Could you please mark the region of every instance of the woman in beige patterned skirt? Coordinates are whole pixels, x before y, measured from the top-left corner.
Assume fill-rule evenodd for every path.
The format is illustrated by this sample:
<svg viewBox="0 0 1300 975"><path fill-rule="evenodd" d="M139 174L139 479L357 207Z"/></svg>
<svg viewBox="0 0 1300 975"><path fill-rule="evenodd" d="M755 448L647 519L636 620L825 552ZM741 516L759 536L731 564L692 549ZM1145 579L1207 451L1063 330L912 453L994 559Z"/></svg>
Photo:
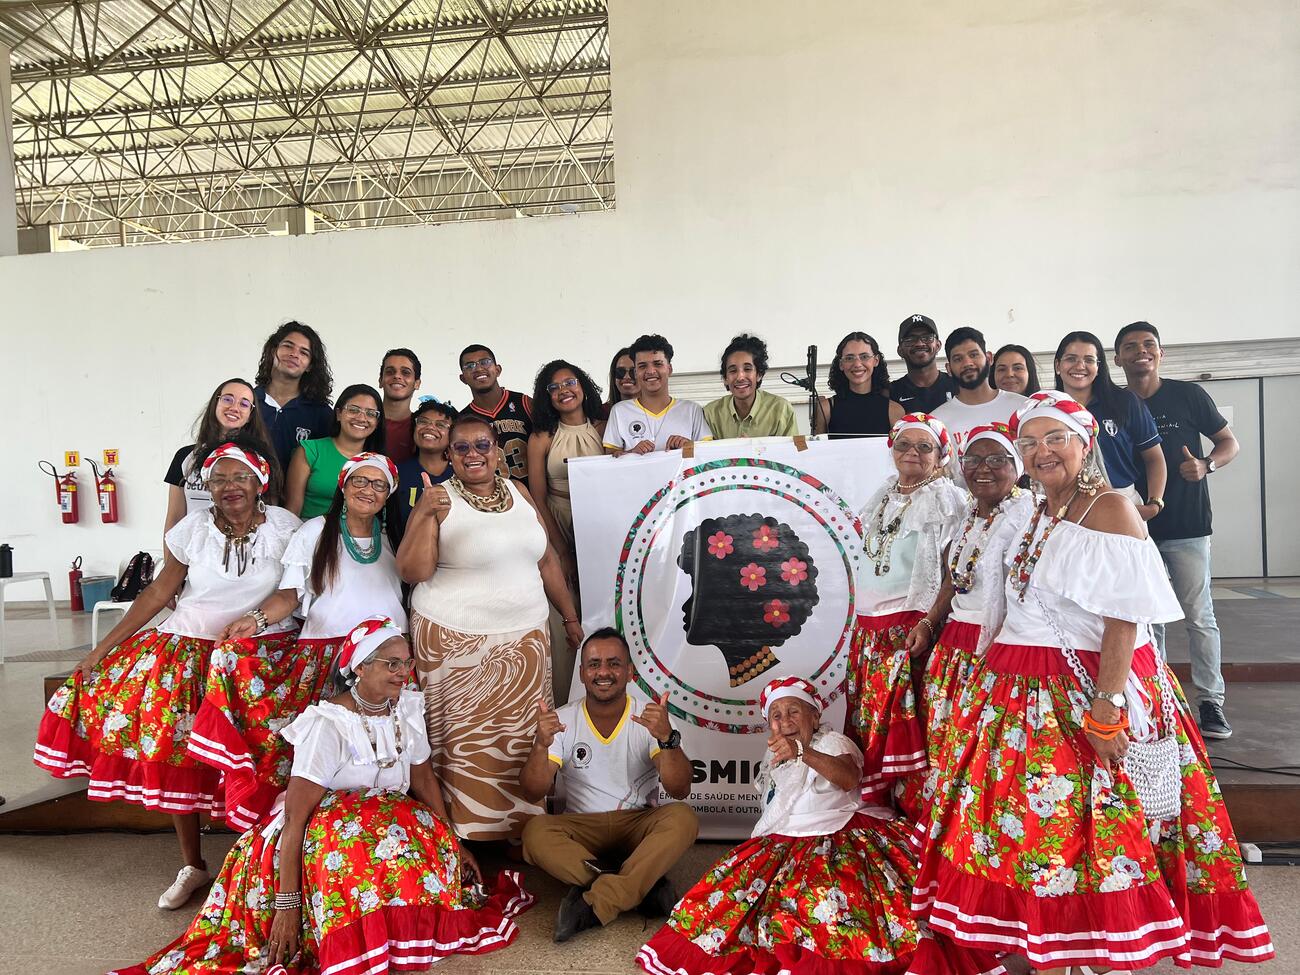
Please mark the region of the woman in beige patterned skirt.
<svg viewBox="0 0 1300 975"><path fill-rule="evenodd" d="M426 484L410 518L396 558L400 575L412 586L410 624L434 765L440 776L450 818L460 838L474 840L517 840L527 819L544 811L523 797L517 778L530 750L538 702L553 703L547 600L561 613L569 646L575 649L583 639L574 602L557 557L527 493L498 473L499 453L493 428L483 419L467 415L456 420L449 434L449 457L455 475L443 485Z"/></svg>

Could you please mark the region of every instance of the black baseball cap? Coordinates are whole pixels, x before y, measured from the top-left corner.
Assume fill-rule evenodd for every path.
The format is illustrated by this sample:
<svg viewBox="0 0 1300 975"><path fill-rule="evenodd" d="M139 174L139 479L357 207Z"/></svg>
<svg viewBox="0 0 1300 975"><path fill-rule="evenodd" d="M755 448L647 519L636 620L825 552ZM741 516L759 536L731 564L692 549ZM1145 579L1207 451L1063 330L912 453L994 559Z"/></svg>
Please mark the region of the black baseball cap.
<svg viewBox="0 0 1300 975"><path fill-rule="evenodd" d="M917 329L927 330L934 335L936 339L939 338L939 332L934 321L926 315L914 314L903 320L899 327L899 342L910 332Z"/></svg>

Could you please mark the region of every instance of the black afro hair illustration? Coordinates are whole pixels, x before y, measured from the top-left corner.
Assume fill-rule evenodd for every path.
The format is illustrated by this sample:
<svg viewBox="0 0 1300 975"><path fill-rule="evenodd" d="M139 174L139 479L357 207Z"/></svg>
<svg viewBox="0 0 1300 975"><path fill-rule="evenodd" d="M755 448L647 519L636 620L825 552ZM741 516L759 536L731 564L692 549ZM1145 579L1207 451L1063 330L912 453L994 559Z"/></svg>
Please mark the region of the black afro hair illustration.
<svg viewBox="0 0 1300 975"><path fill-rule="evenodd" d="M780 662L771 650L798 633L819 599L816 586L817 570L806 546L793 529L771 517L752 514L706 519L685 535L677 565L692 579L692 594L682 607L689 645L718 647L727 662L730 685L736 687L762 674Z"/></svg>

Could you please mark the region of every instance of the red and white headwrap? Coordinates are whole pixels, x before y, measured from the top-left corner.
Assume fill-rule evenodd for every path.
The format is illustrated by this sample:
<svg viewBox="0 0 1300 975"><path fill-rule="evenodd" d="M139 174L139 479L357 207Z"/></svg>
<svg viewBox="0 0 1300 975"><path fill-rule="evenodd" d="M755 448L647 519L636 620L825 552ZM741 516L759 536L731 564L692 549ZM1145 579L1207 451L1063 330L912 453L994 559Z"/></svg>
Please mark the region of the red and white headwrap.
<svg viewBox="0 0 1300 975"><path fill-rule="evenodd" d="M923 413L909 413L894 424L889 433L887 440L888 447L892 448L898 436L904 431L910 429L924 430L933 436L938 443L939 459L940 464L946 463L949 457L950 441L948 431L942 421L930 414Z"/></svg>
<svg viewBox="0 0 1300 975"><path fill-rule="evenodd" d="M1021 425L1032 419L1049 417L1060 421L1091 445L1095 443L1099 430L1096 419L1091 412L1063 391L1053 390L1042 390L1029 397L1010 418L1009 427L1013 437L1017 436Z"/></svg>
<svg viewBox="0 0 1300 975"><path fill-rule="evenodd" d="M997 422L972 427L960 449L963 455L968 451L971 445L979 440L989 440L997 443L1006 449L1012 458L1016 468L1017 476L1024 475L1023 462L1014 444L1014 435L1008 424Z"/></svg>
<svg viewBox="0 0 1300 975"><path fill-rule="evenodd" d="M380 470L388 481L390 494L396 490L398 479L398 472L395 464L389 457L375 452L363 452L347 460L341 469L337 485L341 488L349 475L358 468L369 466Z"/></svg>
<svg viewBox="0 0 1300 975"><path fill-rule="evenodd" d="M259 493L264 493L268 488L270 476L270 469L267 461L259 454L239 447L232 443L225 443L211 452L202 465L201 476L205 483L210 479L212 471L218 461L225 459L234 460L246 466L256 474L260 485Z"/></svg>
<svg viewBox="0 0 1300 975"><path fill-rule="evenodd" d="M770 705L781 698L794 697L814 707L820 716L827 706L810 681L799 677L787 677L772 680L763 690L760 695L760 705L763 717L767 718Z"/></svg>
<svg viewBox="0 0 1300 975"><path fill-rule="evenodd" d="M339 672L344 675L354 673L357 666L364 663L372 657L382 644L393 638L402 636L401 632L390 618L377 616L368 618L357 624L344 640L338 659Z"/></svg>

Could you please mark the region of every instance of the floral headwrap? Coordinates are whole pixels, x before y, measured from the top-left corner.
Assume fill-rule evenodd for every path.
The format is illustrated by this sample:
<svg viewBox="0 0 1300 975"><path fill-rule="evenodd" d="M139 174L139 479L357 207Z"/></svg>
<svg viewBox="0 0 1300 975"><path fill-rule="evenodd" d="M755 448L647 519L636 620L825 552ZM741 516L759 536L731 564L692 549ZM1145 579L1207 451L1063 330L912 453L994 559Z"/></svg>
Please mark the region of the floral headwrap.
<svg viewBox="0 0 1300 975"><path fill-rule="evenodd" d="M1029 397L1010 418L1009 429L1012 436L1016 436L1021 425L1029 420L1044 417L1056 418L1080 436L1090 445L1094 445L1099 432L1097 421L1091 412L1064 392L1055 390L1042 390Z"/></svg>
<svg viewBox="0 0 1300 975"><path fill-rule="evenodd" d="M377 616L362 620L346 637L338 656L338 665L340 673L344 675L355 673L356 668L371 658L382 644L395 637L401 637L401 632L390 618Z"/></svg>
<svg viewBox="0 0 1300 975"><path fill-rule="evenodd" d="M374 467L382 471L388 481L390 493L396 489L398 478L398 471L393 461L385 455L373 452L363 452L347 460L341 469L338 480L338 487L342 487L347 478L354 470L367 466Z"/></svg>
<svg viewBox="0 0 1300 975"><path fill-rule="evenodd" d="M826 704L810 682L801 677L787 677L772 680L761 692L759 702L764 719L767 718L771 704L782 698L793 697L803 701L813 707L819 715L825 710Z"/></svg>
<svg viewBox="0 0 1300 975"><path fill-rule="evenodd" d="M899 434L908 429L924 430L933 436L938 443L939 461L941 465L947 462L949 455L950 439L946 428L942 421L929 413L909 413L896 422L889 432L887 443L891 450Z"/></svg>
<svg viewBox="0 0 1300 975"><path fill-rule="evenodd" d="M260 485L259 493L264 493L268 488L270 477L269 463L259 454L239 447L232 443L225 443L212 451L202 464L201 477L205 483L210 479L212 471L218 461L225 459L234 460L246 466L256 474Z"/></svg>
<svg viewBox="0 0 1300 975"><path fill-rule="evenodd" d="M979 440L989 440L997 443L1005 448L1012 458L1015 465L1018 477L1024 474L1023 461L1014 444L1014 434L1009 425L997 422L976 426L969 431L967 438L961 448L961 454L965 454L972 444Z"/></svg>

